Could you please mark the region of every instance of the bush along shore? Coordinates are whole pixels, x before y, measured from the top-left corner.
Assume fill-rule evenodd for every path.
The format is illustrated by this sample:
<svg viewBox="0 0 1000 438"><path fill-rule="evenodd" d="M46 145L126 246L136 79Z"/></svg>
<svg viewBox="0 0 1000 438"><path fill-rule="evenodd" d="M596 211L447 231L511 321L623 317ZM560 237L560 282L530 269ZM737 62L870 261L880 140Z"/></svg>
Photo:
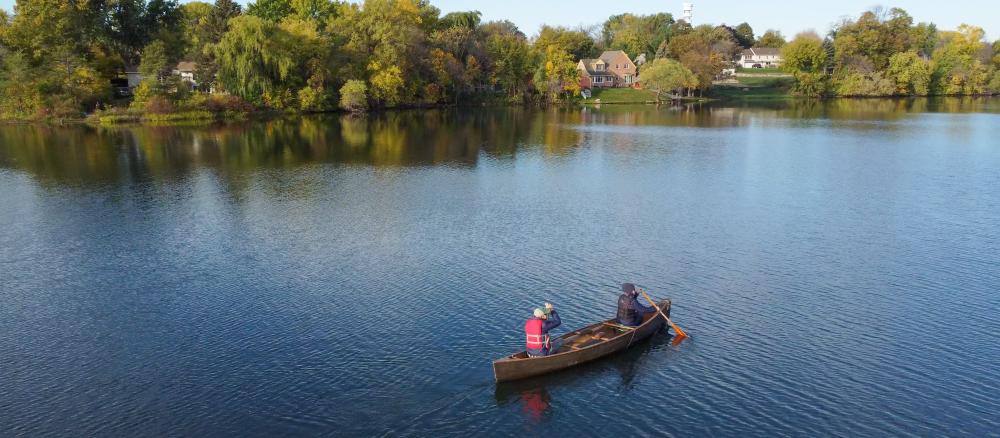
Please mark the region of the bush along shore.
<svg viewBox="0 0 1000 438"><path fill-rule="evenodd" d="M1000 41L989 43L982 28L970 25L942 31L931 23L918 23L902 9L877 8L837 24L825 37L808 31L787 42L781 33L769 29L758 37L749 23L693 26L666 13L613 15L595 28L543 26L530 36L509 21L482 22L478 10L443 13L427 0L365 0L359 3L334 0L255 0L244 7L232 0L178 2L174 0L121 0L114 2L82 2L70 0L17 0L12 14L0 9L0 120L79 120L85 117L97 123L192 122L249 117L256 115L340 111L363 112L397 108L474 105L549 105L594 101L580 96L591 83L582 70L607 51L620 51L638 64L636 72L643 90L619 91L601 90L602 102L652 102L681 98L774 98L789 94L806 97L978 95L1000 92ZM782 69L791 79L723 88L716 77L750 47L779 49L783 59ZM630 84L636 76L629 74L613 80L618 85Z"/></svg>

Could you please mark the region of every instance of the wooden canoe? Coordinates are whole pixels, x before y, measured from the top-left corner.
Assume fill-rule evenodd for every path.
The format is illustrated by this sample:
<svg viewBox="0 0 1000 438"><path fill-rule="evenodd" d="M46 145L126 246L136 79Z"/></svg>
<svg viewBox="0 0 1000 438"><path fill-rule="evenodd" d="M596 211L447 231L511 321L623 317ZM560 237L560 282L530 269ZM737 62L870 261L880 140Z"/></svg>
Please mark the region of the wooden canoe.
<svg viewBox="0 0 1000 438"><path fill-rule="evenodd" d="M600 322L565 334L557 338L562 341L562 345L555 353L542 357L530 357L523 351L494 361L493 365L496 382L502 382L516 380L543 374L571 367L586 362L626 349L637 342L650 336L664 326L665 320L658 312L645 315L643 324L633 328L620 325L613 319ZM657 305L666 315L670 316L671 300L662 300Z"/></svg>

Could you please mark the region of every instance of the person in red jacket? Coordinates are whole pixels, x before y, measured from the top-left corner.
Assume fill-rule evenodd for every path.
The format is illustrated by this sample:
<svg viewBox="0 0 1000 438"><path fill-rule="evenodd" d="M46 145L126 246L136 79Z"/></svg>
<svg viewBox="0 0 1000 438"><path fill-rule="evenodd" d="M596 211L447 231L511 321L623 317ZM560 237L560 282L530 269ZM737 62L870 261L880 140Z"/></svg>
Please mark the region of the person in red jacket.
<svg viewBox="0 0 1000 438"><path fill-rule="evenodd" d="M549 335L549 331L559 326L561 323L558 313L554 310L552 303L546 303L544 310L540 308L535 309L532 317L525 322L526 344L526 350L529 356L534 357L546 356L559 349L559 343L552 341Z"/></svg>

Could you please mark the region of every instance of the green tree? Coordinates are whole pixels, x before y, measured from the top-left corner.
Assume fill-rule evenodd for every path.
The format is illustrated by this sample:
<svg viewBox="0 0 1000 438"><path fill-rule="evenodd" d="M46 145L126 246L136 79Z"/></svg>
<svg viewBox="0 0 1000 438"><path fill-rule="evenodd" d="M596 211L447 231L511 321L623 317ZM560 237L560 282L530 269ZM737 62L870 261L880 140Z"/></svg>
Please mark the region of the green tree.
<svg viewBox="0 0 1000 438"><path fill-rule="evenodd" d="M364 81L356 80L348 80L340 90L340 107L345 110L353 112L362 112L366 111L368 107L367 94L367 87Z"/></svg>
<svg viewBox="0 0 1000 438"><path fill-rule="evenodd" d="M447 28L458 27L473 30L479 26L481 22L481 12L477 11L467 11L463 12L451 12L440 18L437 25L442 28Z"/></svg>
<svg viewBox="0 0 1000 438"><path fill-rule="evenodd" d="M104 23L105 40L112 50L120 56L125 65L126 71L136 68L141 61L141 53L144 47L156 39L174 41L171 48L176 56L180 56L185 49L182 41L176 38L180 33L183 17L176 0L116 0L110 2L106 21Z"/></svg>
<svg viewBox="0 0 1000 438"><path fill-rule="evenodd" d="M491 82L500 85L509 97L516 97L527 91L531 79L533 68L533 57L531 48L525 36L511 22L495 22L484 25L482 30L486 35L486 50L494 66L491 77Z"/></svg>
<svg viewBox="0 0 1000 438"><path fill-rule="evenodd" d="M781 48L786 44L786 40L780 31L769 29L756 41L756 47L769 48Z"/></svg>
<svg viewBox="0 0 1000 438"><path fill-rule="evenodd" d="M938 38L938 31L936 25L932 23L919 23L912 28L910 32L910 50L914 50L920 55L927 57L931 56L937 44Z"/></svg>
<svg viewBox="0 0 1000 438"><path fill-rule="evenodd" d="M285 81L294 78L290 75L296 69L296 61L290 54L290 38L275 23L263 20L254 16L244 15L230 20L230 29L213 48L213 54L218 63L218 79L225 89L242 98L257 105L263 105L274 96L281 96L288 86Z"/></svg>
<svg viewBox="0 0 1000 438"><path fill-rule="evenodd" d="M680 62L670 59L665 59L661 58L653 61L645 65L642 70L640 76L640 80L645 89L653 90L656 94L658 103L664 93L672 93L679 89L685 88L690 89L698 86L698 79L695 74L685 67Z"/></svg>
<svg viewBox="0 0 1000 438"><path fill-rule="evenodd" d="M755 43L755 37L753 29L748 23L745 22L740 24L734 29L737 42L743 49L753 47Z"/></svg>
<svg viewBox="0 0 1000 438"><path fill-rule="evenodd" d="M931 67L929 63L920 57L916 51L913 50L895 54L889 59L889 66L886 73L887 77L894 82L896 87L895 92L901 95L927 95L929 91L929 87L931 79Z"/></svg>
<svg viewBox="0 0 1000 438"><path fill-rule="evenodd" d="M644 53L651 56L655 54L658 47L670 37L672 26L675 22L671 14L665 13L650 15L623 14L610 17L603 25L602 30L603 42L608 49L615 49L622 50L634 57Z"/></svg>
<svg viewBox="0 0 1000 438"><path fill-rule="evenodd" d="M200 1L194 1L180 5L181 19L180 32L184 39L185 44L183 57L189 59L196 59L200 54L204 45L202 41L199 28L204 20L212 13L213 6L208 3Z"/></svg>
<svg viewBox="0 0 1000 438"><path fill-rule="evenodd" d="M267 20L277 22L292 14L292 6L290 0L258 0L249 4L247 8L246 14L255 16Z"/></svg>
<svg viewBox="0 0 1000 438"><path fill-rule="evenodd" d="M1000 94L1000 70L996 70L988 86L991 93L996 94Z"/></svg>
<svg viewBox="0 0 1000 438"><path fill-rule="evenodd" d="M198 38L200 49L195 51L197 64L196 78L199 83L209 87L217 85L218 65L215 58L215 46L229 30L229 21L241 14L242 10L241 6L232 0L216 0L209 15L199 21Z"/></svg>
<svg viewBox="0 0 1000 438"><path fill-rule="evenodd" d="M827 59L827 54L823 46L823 41L814 33L801 33L781 49L783 60L782 68L786 71L792 73L796 81L795 90L798 94L810 96L819 96L824 92L825 66Z"/></svg>
<svg viewBox="0 0 1000 438"><path fill-rule="evenodd" d="M141 52L142 60L139 66L139 74L146 80L158 82L170 74L170 65L171 60L168 57L166 46L162 41L154 41L146 46Z"/></svg>
<svg viewBox="0 0 1000 438"><path fill-rule="evenodd" d="M827 57L823 45L823 41L814 33L801 33L790 42L783 47L781 51L783 62L782 68L789 72L823 72L824 70Z"/></svg>

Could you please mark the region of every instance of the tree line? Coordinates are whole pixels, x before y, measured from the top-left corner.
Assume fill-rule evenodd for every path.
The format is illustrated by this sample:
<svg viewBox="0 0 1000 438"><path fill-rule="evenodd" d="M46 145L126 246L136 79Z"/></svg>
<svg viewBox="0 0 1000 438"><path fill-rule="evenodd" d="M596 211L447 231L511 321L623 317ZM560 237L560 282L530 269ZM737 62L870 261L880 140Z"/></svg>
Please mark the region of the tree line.
<svg viewBox="0 0 1000 438"><path fill-rule="evenodd" d="M874 11L840 24L825 39L811 33L801 34L787 44L780 32L770 30L757 37L749 24L692 26L665 13L647 15L619 14L592 28L543 27L531 38L509 21L483 22L478 10L443 14L427 0L366 0L358 4L333 0L258 0L243 8L232 0L180 4L175 0L18 0L12 15L0 10L0 118L68 117L113 106L130 105L132 110L156 113L191 110L243 112L261 108L284 111L350 110L478 102L541 103L564 100L580 93L578 59L597 57L603 50L621 49L634 58L643 53L650 62L639 71L656 91L707 91L713 80L745 47L781 47L796 81L795 92L807 95L969 94L995 90L998 46L984 43L982 29L966 26L952 32L940 31L931 24L916 24L903 10ZM130 100L116 99L110 81L137 70L143 79ZM196 62L195 89L170 72L182 60Z"/></svg>
<svg viewBox="0 0 1000 438"><path fill-rule="evenodd" d="M1000 40L990 44L986 42L984 29L964 24L954 31L939 30L933 23L916 23L904 9L875 8L862 14L858 19L845 19L824 37L812 32L801 33L783 48L784 68L795 76L794 92L808 96L915 96L938 95L974 95L1000 93Z"/></svg>

